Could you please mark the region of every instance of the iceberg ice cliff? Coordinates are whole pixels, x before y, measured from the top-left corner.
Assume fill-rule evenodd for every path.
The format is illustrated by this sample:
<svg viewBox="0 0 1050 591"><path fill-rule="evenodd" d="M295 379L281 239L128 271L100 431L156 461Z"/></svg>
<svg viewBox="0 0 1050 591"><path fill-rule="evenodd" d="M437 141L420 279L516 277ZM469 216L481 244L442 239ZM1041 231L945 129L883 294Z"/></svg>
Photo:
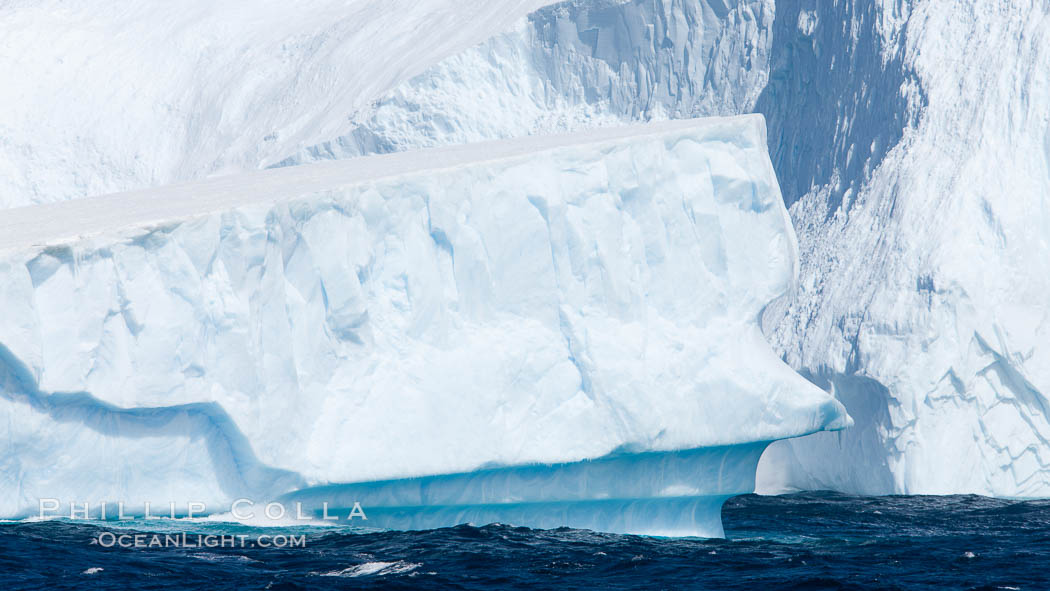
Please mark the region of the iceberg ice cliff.
<svg viewBox="0 0 1050 591"><path fill-rule="evenodd" d="M623 123L762 112L769 126L768 149L800 243L798 290L760 290L761 328L783 360L843 402L858 424L849 430L772 444L759 471L761 489L825 488L862 493L974 493L1011 496L1050 496L1050 326L1048 320L1050 153L1050 51L1050 8L1043 2L900 0L577 0L546 6L547 2L312 2L309 9L195 2L181 6L132 10L84 0L58 11L53 2L6 6L0 58L18 83L0 88L0 205L14 206L159 185L248 170L504 138L617 126ZM372 345L374 310L359 321L363 303L345 294L318 308L220 291L208 296L249 316L267 305L283 310L311 309L336 335L279 355L254 332L238 336L246 359L265 350L265 367L217 381L225 387L254 375L258 388L276 391L288 383L322 384L344 353L330 353L330 342ZM43 393L73 389L110 401L82 376L103 376L117 366L83 361L78 338L65 338L67 352L44 359L33 315L67 309L61 287L28 296L20 279L6 288L19 327L0 340L33 378L28 388ZM582 338L573 317L563 319L558 304L558 330L581 384L641 388L591 371L607 347ZM90 282L69 272L71 252L50 248L54 259L15 263L9 272ZM457 249L441 220L431 238L450 265L479 256L462 234ZM404 283L405 318L454 318L443 293L426 311ZM456 283L457 307L481 300L482 285L506 285L491 262L483 266L474 292ZM320 471L281 463L249 435L260 468L293 470L314 485ZM226 272L237 286L264 268L255 241L237 251L256 257ZM220 192L233 198L213 211L251 209L254 190ZM12 222L0 230L0 243L20 247L35 240ZM55 238L66 237L60 222L37 216L26 229ZM78 222L107 233L110 211L83 210ZM35 30L43 21L67 41L41 48ZM139 222L200 217L194 205ZM166 370L133 378L173 391ZM206 336L174 337L168 348L189 351ZM238 30L237 43L220 42L218 22ZM436 319L404 324L446 335ZM205 365L193 360L183 379L202 379ZM256 403L246 394L237 409L221 405L233 418ZM188 259L210 269L209 246ZM128 331L137 331L139 314L121 311ZM290 328L265 342L295 343ZM590 236L618 228L588 221ZM406 470L369 476L389 480L413 474ZM541 200L522 211L555 213ZM587 260L611 257L610 237L603 248ZM107 353L135 358L128 343ZM415 378L421 391L438 387L432 379ZM289 268L310 259L299 246ZM587 449L609 451L620 436ZM208 469L186 462L185 470L205 474ZM616 281L617 298L634 293ZM648 226L637 224L648 249ZM246 213L214 215L240 221ZM541 461L570 462L554 454ZM283 197L303 195L292 186Z"/></svg>
<svg viewBox="0 0 1050 591"><path fill-rule="evenodd" d="M752 489L760 451L773 440L844 427L849 420L840 404L779 360L759 331L760 315L796 285L797 247L766 149L764 119L749 117L684 121L396 154L269 170L150 190L5 211L0 221L0 332L3 423L0 514L11 516L36 512L38 498L166 503L185 498L220 504L239 497L317 499L322 484L373 509L371 525L434 526L474 519L652 533L719 535L721 500Z"/></svg>
<svg viewBox="0 0 1050 591"><path fill-rule="evenodd" d="M828 1L717 1L637 0L609 2L578 0L539 9L513 29L404 81L353 117L349 131L291 155L284 164L488 138L616 125L624 121L762 112L769 123L771 155L800 240L801 280L799 292L772 305L762 325L786 361L843 401L859 424L852 430L773 445L762 467L764 491L816 488L866 493L973 493L1010 496L1050 495L1050 382L1046 293L1049 285L1050 89L1039 73L1050 69L1050 11L1044 2Z"/></svg>
<svg viewBox="0 0 1050 591"><path fill-rule="evenodd" d="M851 430L773 445L762 464L760 485L767 490L828 489L866 493L973 493L1000 496L1050 496L1050 335L1047 298L1050 282L1050 86L1042 73L1050 69L1050 7L1044 2L883 2L779 0L768 41L769 79L754 105L769 121L771 154L800 240L801 282L796 296L776 302L763 317L763 326L787 362L836 395L858 422Z"/></svg>
<svg viewBox="0 0 1050 591"><path fill-rule="evenodd" d="M725 3L721 0L582 0L546 6L523 19L514 28L432 66L424 72L402 82L350 116L343 132L315 145L306 144L276 165L290 165L304 162L491 139L619 125L624 121L731 115L750 112L767 82L774 9L770 0L748 0Z"/></svg>
<svg viewBox="0 0 1050 591"><path fill-rule="evenodd" d="M768 332L793 366L806 370L845 403L858 425L837 437L819 437L770 450L770 486L831 488L872 493L971 493L1008 496L1050 496L1050 208L1050 80L1042 73L1050 71L1050 6L1045 2L779 2L770 88L760 104L786 109L782 117L767 110L773 156L800 238L803 274L798 297L781 311L765 315ZM817 78L834 81L835 92L820 92L805 83ZM808 121L788 116L801 111L814 114ZM850 22L850 36L844 39L842 22Z"/></svg>

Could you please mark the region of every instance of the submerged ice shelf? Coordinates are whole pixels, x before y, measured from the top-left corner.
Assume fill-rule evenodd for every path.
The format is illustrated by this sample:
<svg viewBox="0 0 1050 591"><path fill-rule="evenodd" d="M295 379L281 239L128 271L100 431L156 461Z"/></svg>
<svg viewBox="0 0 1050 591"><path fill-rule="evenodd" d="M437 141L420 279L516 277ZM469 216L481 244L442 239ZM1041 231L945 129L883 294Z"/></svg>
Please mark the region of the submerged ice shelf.
<svg viewBox="0 0 1050 591"><path fill-rule="evenodd" d="M757 458L767 442L845 426L849 421L840 404L781 363L757 328L762 309L794 287L797 262L795 241L769 160L762 116L657 123L567 136L538 137L265 171L152 190L7 211L0 222L0 339L10 362L0 401L4 465L0 465L0 515L35 513L38 497L139 502L229 501L245 494L263 501L306 485L347 482L394 525L451 525L461 519L717 536L720 500L752 489ZM67 395L43 393L80 392L85 415L65 411L60 421L37 402ZM286 474L284 491L252 478L230 479L230 468ZM215 428L248 442L214 455ZM406 518L412 492L425 489L433 504ZM162 409L210 409L211 423ZM141 422L138 416L168 412L173 419ZM298 493L316 501L317 489Z"/></svg>
<svg viewBox="0 0 1050 591"><path fill-rule="evenodd" d="M722 503L730 497L754 491L757 464L767 443L760 442L668 452L618 453L602 458L577 462L480 469L472 472L397 480L321 486L297 491L282 498L283 504L297 503L315 517L342 517L352 514L355 506L368 507L366 526L393 529L426 529L467 523L482 524L499 522L538 528L572 527L642 535L722 537L723 533L720 515Z"/></svg>

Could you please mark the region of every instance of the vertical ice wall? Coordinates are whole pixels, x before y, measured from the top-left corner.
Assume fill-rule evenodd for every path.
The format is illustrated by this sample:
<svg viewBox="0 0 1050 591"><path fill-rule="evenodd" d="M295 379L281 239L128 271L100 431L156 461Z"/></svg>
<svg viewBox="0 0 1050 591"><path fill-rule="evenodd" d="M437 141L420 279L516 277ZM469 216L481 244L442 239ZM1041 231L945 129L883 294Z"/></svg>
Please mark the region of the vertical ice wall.
<svg viewBox="0 0 1050 591"><path fill-rule="evenodd" d="M801 242L802 280L798 298L766 310L763 326L788 361L848 404L859 424L849 433L774 447L767 485L833 488L871 492L979 492L1010 495L1048 494L1046 345L1047 175L1050 147L1047 117L1047 5L1045 1L734 0L578 0L541 9L509 31L425 69L424 59L366 93L371 103L335 104L300 91L323 74L274 90L293 102L258 100L241 110L239 96L260 96L250 81L231 82L213 68L220 87L241 90L208 99L225 106L220 117L201 120L193 103L173 101L161 120L206 127L219 121L219 146L230 140L229 168L278 165L493 138L612 125L627 119L649 119L758 111L767 115L770 149ZM7 155L30 155L29 166L0 160L15 180L26 171L65 171L61 180L32 180L31 191L75 194L175 177L154 175L121 149L135 125L112 127L114 143L79 134L84 149L48 156L52 129L32 141L18 139L30 116L0 135ZM324 66L332 36L281 45L289 56L334 75L341 70ZM198 143L184 144L150 132L149 157L197 152ZM299 112L293 126L242 132L244 123ZM208 162L180 168L193 177L220 169ZM150 82L124 85L142 96L156 96ZM127 102L145 121L148 108ZM473 41L493 32L470 29ZM98 185L100 169L113 178ZM55 94L58 107L73 99ZM29 113L13 101L11 113ZM315 115L317 103L332 117Z"/></svg>
<svg viewBox="0 0 1050 591"><path fill-rule="evenodd" d="M1047 221L1047 82L1037 74L1047 68L1046 3L808 2L777 1L774 22L768 21L772 6L740 2L721 10L705 3L644 2L563 4L534 15L526 55L541 65L509 80L532 80L536 102L561 115L548 121L519 106L528 92L490 93L489 108L524 115L527 121L508 125L492 114L478 119L504 126L471 131L467 115L446 128L412 127L428 117L397 115L400 104L429 109L417 96L436 96L434 112L454 112L455 92L431 92L463 70L478 70L479 54L502 66L491 46L455 58L400 88L377 107L363 137L380 137L375 150L468 135L523 133L543 124L570 127L608 123L609 119L679 116L690 109L701 112L753 108L767 114L774 162L802 242L803 282L795 303L766 311L765 324L790 362L843 399L859 423L852 431L773 447L768 487L815 487L867 492L976 492L1009 495L1046 495L1049 488L1046 353ZM649 29L658 43L625 42L618 52L616 40L646 38ZM464 85L468 88L499 88L500 81ZM625 105L620 96L643 97Z"/></svg>
<svg viewBox="0 0 1050 591"><path fill-rule="evenodd" d="M302 152L284 163L480 138L606 125L616 121L756 110L765 114L770 127L770 148L801 242L803 279L798 297L768 310L763 323L788 361L848 404L859 423L852 431L774 447L768 462L770 490L796 486L871 492L974 492L1009 495L1047 495L1050 485L1045 363L1047 250L1047 83L1037 74L1047 67L1045 3L798 1L775 2L570 2L538 11L524 27L444 62L400 86L357 119L354 132Z"/></svg>
<svg viewBox="0 0 1050 591"><path fill-rule="evenodd" d="M763 318L789 361L835 391L857 420L857 427L837 436L812 438L769 450L768 485L829 488L867 492L964 493L1027 496L1050 494L1050 247L1050 78L1050 5L1045 2L784 2L778 2L771 84L759 104L769 117L774 157L791 209L803 253L801 291L793 303Z"/></svg>
<svg viewBox="0 0 1050 591"><path fill-rule="evenodd" d="M262 501L304 483L353 482L445 475L546 464L550 485L514 491L503 475L468 477L481 493L455 499L474 506L479 520L512 502L559 503L576 525L631 531L714 534L721 499L751 490L758 455L769 441L847 425L841 405L780 362L757 327L763 308L792 290L797 272L797 249L766 150L765 121L754 115L728 119L681 121L284 168L160 189L9 211L0 221L0 345L0 459L1 515L33 513L40 498L141 503L223 502L246 494ZM629 488L633 523L605 521L581 506ZM623 459L600 465L578 464L612 454ZM709 453L672 455L697 448L720 448Z"/></svg>
<svg viewBox="0 0 1050 591"><path fill-rule="evenodd" d="M291 165L314 160L351 157L363 154L614 125L627 121L748 113L766 82L774 11L772 0L577 0L556 4L534 12L516 28L446 60L400 85L351 117L347 132L316 145L307 146L275 164Z"/></svg>

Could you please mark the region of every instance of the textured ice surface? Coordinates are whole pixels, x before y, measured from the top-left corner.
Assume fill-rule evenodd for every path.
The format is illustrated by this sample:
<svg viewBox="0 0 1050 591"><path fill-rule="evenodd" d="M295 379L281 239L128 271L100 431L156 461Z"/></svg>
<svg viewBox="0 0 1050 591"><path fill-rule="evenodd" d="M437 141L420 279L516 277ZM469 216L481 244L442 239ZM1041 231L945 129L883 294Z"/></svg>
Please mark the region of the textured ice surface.
<svg viewBox="0 0 1050 591"><path fill-rule="evenodd" d="M770 447L768 485L884 493L975 493L1010 496L1050 496L1050 163L1050 78L1040 73L1050 71L1050 6L1045 2L778 2L772 83L764 98L775 162L799 235L803 255L801 290L791 305L767 312L763 321L789 362L833 389L858 422L849 432ZM804 7L814 15L813 31L798 29ZM834 90L818 92L811 81L820 80ZM816 119L792 117L803 110Z"/></svg>
<svg viewBox="0 0 1050 591"><path fill-rule="evenodd" d="M52 3L6 5L0 54L17 84L0 87L0 183L11 183L0 203L28 203L205 176L211 173L562 130L617 125L626 120L763 112L770 126L770 152L801 242L801 285L797 296L768 308L762 325L785 358L847 404L859 424L851 431L770 447L766 488L813 487L865 492L971 492L1012 495L1050 495L1048 267L1050 224L1050 102L1047 2L836 0L577 0L524 13L545 3L406 3L393 22L372 2L357 2L349 12L257 10L242 46L218 38L215 28L246 26L233 4L172 13L147 8L133 14L83 1L56 12ZM35 32L42 21L65 33L61 42L40 47ZM133 33L116 37L96 32L125 29Z"/></svg>
<svg viewBox="0 0 1050 591"><path fill-rule="evenodd" d="M466 472L497 466L575 462L607 456L736 445L743 460L697 470L694 489L667 474L666 484L710 510L724 497L751 489L757 444L847 424L841 406L778 360L758 329L759 314L794 287L797 249L769 159L762 117L673 122L277 169L148 191L8 211L3 218L0 342L9 349L4 396L3 515L35 510L37 497L90 494L97 498L163 501L199 488L217 499L271 495L279 484L256 475L272 469L290 491L298 483L352 482ZM56 392L76 392L84 415L68 409L55 417ZM713 534L710 514L698 510L693 532ZM688 531L686 524L652 522L653 530ZM648 504L642 514L671 514ZM569 501L556 488L547 501ZM616 482L612 474L587 494Z"/></svg>
<svg viewBox="0 0 1050 591"><path fill-rule="evenodd" d="M176 3L152 0L116 4L100 0L45 0L37 2L4 2L0 9L0 64L6 81L0 87L0 206L7 207L136 189L249 169L343 133L347 118L402 80L505 29L550 0L371 0L233 1L187 0Z"/></svg>
<svg viewBox="0 0 1050 591"><path fill-rule="evenodd" d="M748 113L766 83L774 12L771 0L748 0L725 3L721 0L658 0L598 1L582 0L545 7L522 20L515 29L447 59L399 85L350 117L348 129L342 134L305 148L278 163L282 165L439 145L621 124L622 120L653 120Z"/></svg>
<svg viewBox="0 0 1050 591"><path fill-rule="evenodd" d="M541 9L516 29L451 58L406 81L353 118L354 131L297 154L286 163L557 129L579 129L627 120L760 111L766 115L774 164L801 241L803 278L798 296L772 307L762 323L790 364L836 393L859 422L855 429L772 446L766 465L765 490L798 487L881 493L968 492L1009 496L1050 494L1050 361L1050 317L1045 295L1050 287L1050 86L1038 73L1050 69L1047 3L798 1L681 2L667 1L592 2L580 0Z"/></svg>
<svg viewBox="0 0 1050 591"><path fill-rule="evenodd" d="M293 492L280 500L323 519L325 515L342 519L352 513L356 503L367 509L367 526L397 529L428 529L466 523L482 524L501 522L540 528L572 527L650 535L722 537L721 505L727 498L754 488L756 467L766 443L754 443L671 452L622 453L603 458L579 462L484 469L466 473L388 481L324 486Z"/></svg>
<svg viewBox="0 0 1050 591"><path fill-rule="evenodd" d="M152 0L117 6L97 0L48 1L0 6L0 61L11 82L0 87L0 206L9 207L141 188L294 162L616 124L624 117L652 119L746 113L764 85L773 12L771 1L591 0L546 8L526 18L527 12L551 4L550 0L369 0L248 3L189 0L177 6ZM40 31L59 40L41 45Z"/></svg>

